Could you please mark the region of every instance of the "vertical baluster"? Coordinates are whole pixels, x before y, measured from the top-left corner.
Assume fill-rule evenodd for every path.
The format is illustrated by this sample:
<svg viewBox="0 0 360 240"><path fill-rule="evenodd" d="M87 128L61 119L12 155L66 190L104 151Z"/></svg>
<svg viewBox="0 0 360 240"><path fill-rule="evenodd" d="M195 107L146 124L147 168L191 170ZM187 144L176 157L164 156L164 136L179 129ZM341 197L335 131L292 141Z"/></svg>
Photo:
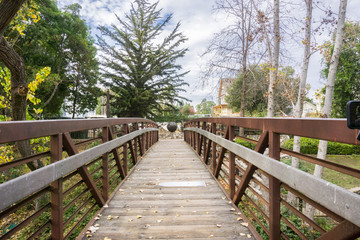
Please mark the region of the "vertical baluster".
<svg viewBox="0 0 360 240"><path fill-rule="evenodd" d="M212 165L213 173L215 173L216 165L216 143L214 142L212 142ZM212 123L212 133L216 135L216 123Z"/></svg>
<svg viewBox="0 0 360 240"><path fill-rule="evenodd" d="M108 163L108 153L104 153L102 156L102 195L105 201L107 201L108 197L109 189L109 182ZM109 127L103 127L102 130L102 143L109 141ZM116 148L115 151L117 151ZM115 154L114 152L113 154Z"/></svg>
<svg viewBox="0 0 360 240"><path fill-rule="evenodd" d="M124 143L123 146L123 166L125 174L125 176L127 175L128 171L128 143ZM128 132L128 128L127 124L123 124L123 133L125 136Z"/></svg>
<svg viewBox="0 0 360 240"><path fill-rule="evenodd" d="M269 230L270 234L269 238L274 240L276 239L280 239L280 181L270 175L269 180L269 205L270 203L269 212ZM269 132L269 157L273 158L280 161L280 135L277 133Z"/></svg>
<svg viewBox="0 0 360 240"><path fill-rule="evenodd" d="M235 154L231 152L230 151L229 158L229 182L230 198L233 199L235 192ZM230 141L234 141L235 135L235 128L234 126L230 126L229 129L229 139Z"/></svg>
<svg viewBox="0 0 360 240"><path fill-rule="evenodd" d="M62 240L64 231L63 220L63 179L61 178L51 183L51 193L50 197L51 205L51 238L55 240ZM50 145L51 163L54 163L62 159L62 150L63 146L62 139L62 134L58 134L50 137Z"/></svg>

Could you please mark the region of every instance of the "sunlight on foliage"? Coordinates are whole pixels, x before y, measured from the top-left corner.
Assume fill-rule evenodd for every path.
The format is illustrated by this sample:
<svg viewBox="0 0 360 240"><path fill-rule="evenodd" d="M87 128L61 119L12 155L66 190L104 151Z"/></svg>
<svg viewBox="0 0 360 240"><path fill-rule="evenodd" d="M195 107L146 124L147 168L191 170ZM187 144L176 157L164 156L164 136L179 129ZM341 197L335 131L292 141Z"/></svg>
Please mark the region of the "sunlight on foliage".
<svg viewBox="0 0 360 240"><path fill-rule="evenodd" d="M40 12L38 11L39 7L39 5L33 0L29 1L29 2L24 4L22 8L18 11L18 13L15 17L10 24L10 26L13 31L17 31L21 36L25 36L24 32L27 26L33 23L37 23L41 18L40 16Z"/></svg>

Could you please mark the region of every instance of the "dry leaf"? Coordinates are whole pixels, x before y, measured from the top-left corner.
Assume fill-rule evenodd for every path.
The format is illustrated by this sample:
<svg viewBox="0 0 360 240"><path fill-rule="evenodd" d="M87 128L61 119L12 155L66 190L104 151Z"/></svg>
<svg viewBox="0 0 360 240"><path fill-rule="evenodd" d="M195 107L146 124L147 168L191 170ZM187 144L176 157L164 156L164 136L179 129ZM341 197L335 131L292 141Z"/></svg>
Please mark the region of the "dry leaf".
<svg viewBox="0 0 360 240"><path fill-rule="evenodd" d="M110 215L108 215L107 218L108 220L112 220L114 218Z"/></svg>
<svg viewBox="0 0 360 240"><path fill-rule="evenodd" d="M104 208L108 208L108 204L106 204L102 207Z"/></svg>
<svg viewBox="0 0 360 240"><path fill-rule="evenodd" d="M99 228L100 227L94 226L90 226L88 230L90 233L95 233Z"/></svg>
<svg viewBox="0 0 360 240"><path fill-rule="evenodd" d="M181 215L177 214L176 213L176 217L179 217Z"/></svg>
<svg viewBox="0 0 360 240"><path fill-rule="evenodd" d="M221 228L221 225L219 224L215 225L219 228Z"/></svg>
<svg viewBox="0 0 360 240"><path fill-rule="evenodd" d="M236 211L236 209L235 208L231 208L230 211Z"/></svg>
<svg viewBox="0 0 360 240"><path fill-rule="evenodd" d="M209 238L211 238L215 235L209 235L208 239Z"/></svg>
<svg viewBox="0 0 360 240"><path fill-rule="evenodd" d="M157 211L156 209L154 212L155 214L159 212Z"/></svg>
<svg viewBox="0 0 360 240"><path fill-rule="evenodd" d="M160 223L164 220L162 219L157 220L158 223Z"/></svg>
<svg viewBox="0 0 360 240"><path fill-rule="evenodd" d="M244 222L240 224L244 226L247 227L248 227L248 223Z"/></svg>
<svg viewBox="0 0 360 240"><path fill-rule="evenodd" d="M211 212L206 212L204 213L209 214Z"/></svg>
<svg viewBox="0 0 360 240"><path fill-rule="evenodd" d="M113 240L111 238L105 237L104 240Z"/></svg>
<svg viewBox="0 0 360 240"><path fill-rule="evenodd" d="M247 234L243 233L240 233L240 236L245 236Z"/></svg>
<svg viewBox="0 0 360 240"><path fill-rule="evenodd" d="M99 227L101 225L99 224L95 224L94 227Z"/></svg>
<svg viewBox="0 0 360 240"><path fill-rule="evenodd" d="M101 219L98 217L93 218L96 220L97 220Z"/></svg>
<svg viewBox="0 0 360 240"><path fill-rule="evenodd" d="M242 219L243 218L239 217L238 216L237 221L241 221Z"/></svg>
<svg viewBox="0 0 360 240"><path fill-rule="evenodd" d="M140 189L139 192L143 192L145 191Z"/></svg>
<svg viewBox="0 0 360 240"><path fill-rule="evenodd" d="M89 238L93 236L91 234L87 234L86 237Z"/></svg>
<svg viewBox="0 0 360 240"><path fill-rule="evenodd" d="M247 238L251 238L251 234L247 234Z"/></svg>
<svg viewBox="0 0 360 240"><path fill-rule="evenodd" d="M139 215L138 214L137 219L141 219L142 217L143 216Z"/></svg>
<svg viewBox="0 0 360 240"><path fill-rule="evenodd" d="M132 222L133 220L134 219L129 219L128 222Z"/></svg>
<svg viewBox="0 0 360 240"><path fill-rule="evenodd" d="M221 198L224 200L227 198L224 196Z"/></svg>

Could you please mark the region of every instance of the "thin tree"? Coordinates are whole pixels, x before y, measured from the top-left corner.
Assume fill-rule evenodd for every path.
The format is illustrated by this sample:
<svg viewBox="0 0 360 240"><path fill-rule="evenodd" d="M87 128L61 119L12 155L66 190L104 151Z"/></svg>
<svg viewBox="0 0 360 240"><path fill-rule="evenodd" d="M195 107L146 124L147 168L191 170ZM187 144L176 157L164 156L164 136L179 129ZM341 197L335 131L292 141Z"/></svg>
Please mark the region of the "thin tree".
<svg viewBox="0 0 360 240"><path fill-rule="evenodd" d="M98 42L103 54L102 59L102 63L104 74L104 78L109 81L111 91L115 94L112 97L111 107L112 113L118 116L128 116L149 117L153 116L155 112L161 112L164 105L170 106L174 103L179 102L185 98L179 96L179 92L183 91L182 87L188 84L182 79L187 72L179 72L183 68L175 62L184 56L188 49L178 47L188 39L179 31L180 23L178 23L168 36L161 40L159 35L164 31L165 26L169 24L172 18L172 13L161 18L161 10L157 10L158 2L154 4L150 4L147 0L135 0L131 7L130 13L125 16L125 20L121 19L117 16L119 25L112 24L110 28L103 26L99 28L103 38L98 36ZM112 41L107 42L103 37L109 37ZM115 43L115 46L110 44L109 42Z"/></svg>
<svg viewBox="0 0 360 240"><path fill-rule="evenodd" d="M267 118L268 117L274 117L274 108L275 104L274 95L274 91L277 78L279 64L280 42L281 38L280 37L280 19L279 15L280 9L280 5L279 0L274 0L274 7L273 14L274 12L273 21L273 26L274 36L273 40L274 44L274 48L272 57L270 57L270 75L268 93Z"/></svg>
<svg viewBox="0 0 360 240"><path fill-rule="evenodd" d="M302 118L304 100L306 93L306 85L308 70L309 62L311 54L310 49L311 40L312 24L312 12L313 8L312 4L312 0L304 0L306 7L305 30L305 36L303 41L304 47L304 53L303 58L302 69L300 79L298 96L295 108L295 118ZM300 136L294 136L293 151L300 152ZM299 159L293 156L292 161L292 166L299 169ZM289 193L288 198L289 196L289 201L295 203L295 195Z"/></svg>
<svg viewBox="0 0 360 240"><path fill-rule="evenodd" d="M334 87L336 76L337 68L341 51L343 41L345 25L346 12L347 4L347 0L340 0L338 20L333 54L332 54L329 66L329 71L327 79L326 87L325 100L324 105L322 111L322 117L326 118L330 117L331 113L332 100L333 100ZM327 150L327 146L328 142L324 140L320 140L318 148L317 158L324 159L326 158ZM323 171L323 166L315 165L314 175L322 179ZM308 205L306 210L308 217L313 218L314 214L314 208Z"/></svg>

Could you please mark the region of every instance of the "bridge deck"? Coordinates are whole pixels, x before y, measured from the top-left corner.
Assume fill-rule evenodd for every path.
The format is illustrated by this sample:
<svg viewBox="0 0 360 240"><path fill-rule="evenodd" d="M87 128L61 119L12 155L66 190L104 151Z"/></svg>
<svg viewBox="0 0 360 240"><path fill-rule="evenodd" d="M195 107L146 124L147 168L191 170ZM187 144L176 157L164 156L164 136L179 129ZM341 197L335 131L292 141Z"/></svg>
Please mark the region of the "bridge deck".
<svg viewBox="0 0 360 240"><path fill-rule="evenodd" d="M82 238L101 239L191 239L248 239L253 237L235 210L218 185L190 147L182 140L162 140L157 143L146 155L103 210L100 217L92 225L93 230L97 228L96 232Z"/></svg>

